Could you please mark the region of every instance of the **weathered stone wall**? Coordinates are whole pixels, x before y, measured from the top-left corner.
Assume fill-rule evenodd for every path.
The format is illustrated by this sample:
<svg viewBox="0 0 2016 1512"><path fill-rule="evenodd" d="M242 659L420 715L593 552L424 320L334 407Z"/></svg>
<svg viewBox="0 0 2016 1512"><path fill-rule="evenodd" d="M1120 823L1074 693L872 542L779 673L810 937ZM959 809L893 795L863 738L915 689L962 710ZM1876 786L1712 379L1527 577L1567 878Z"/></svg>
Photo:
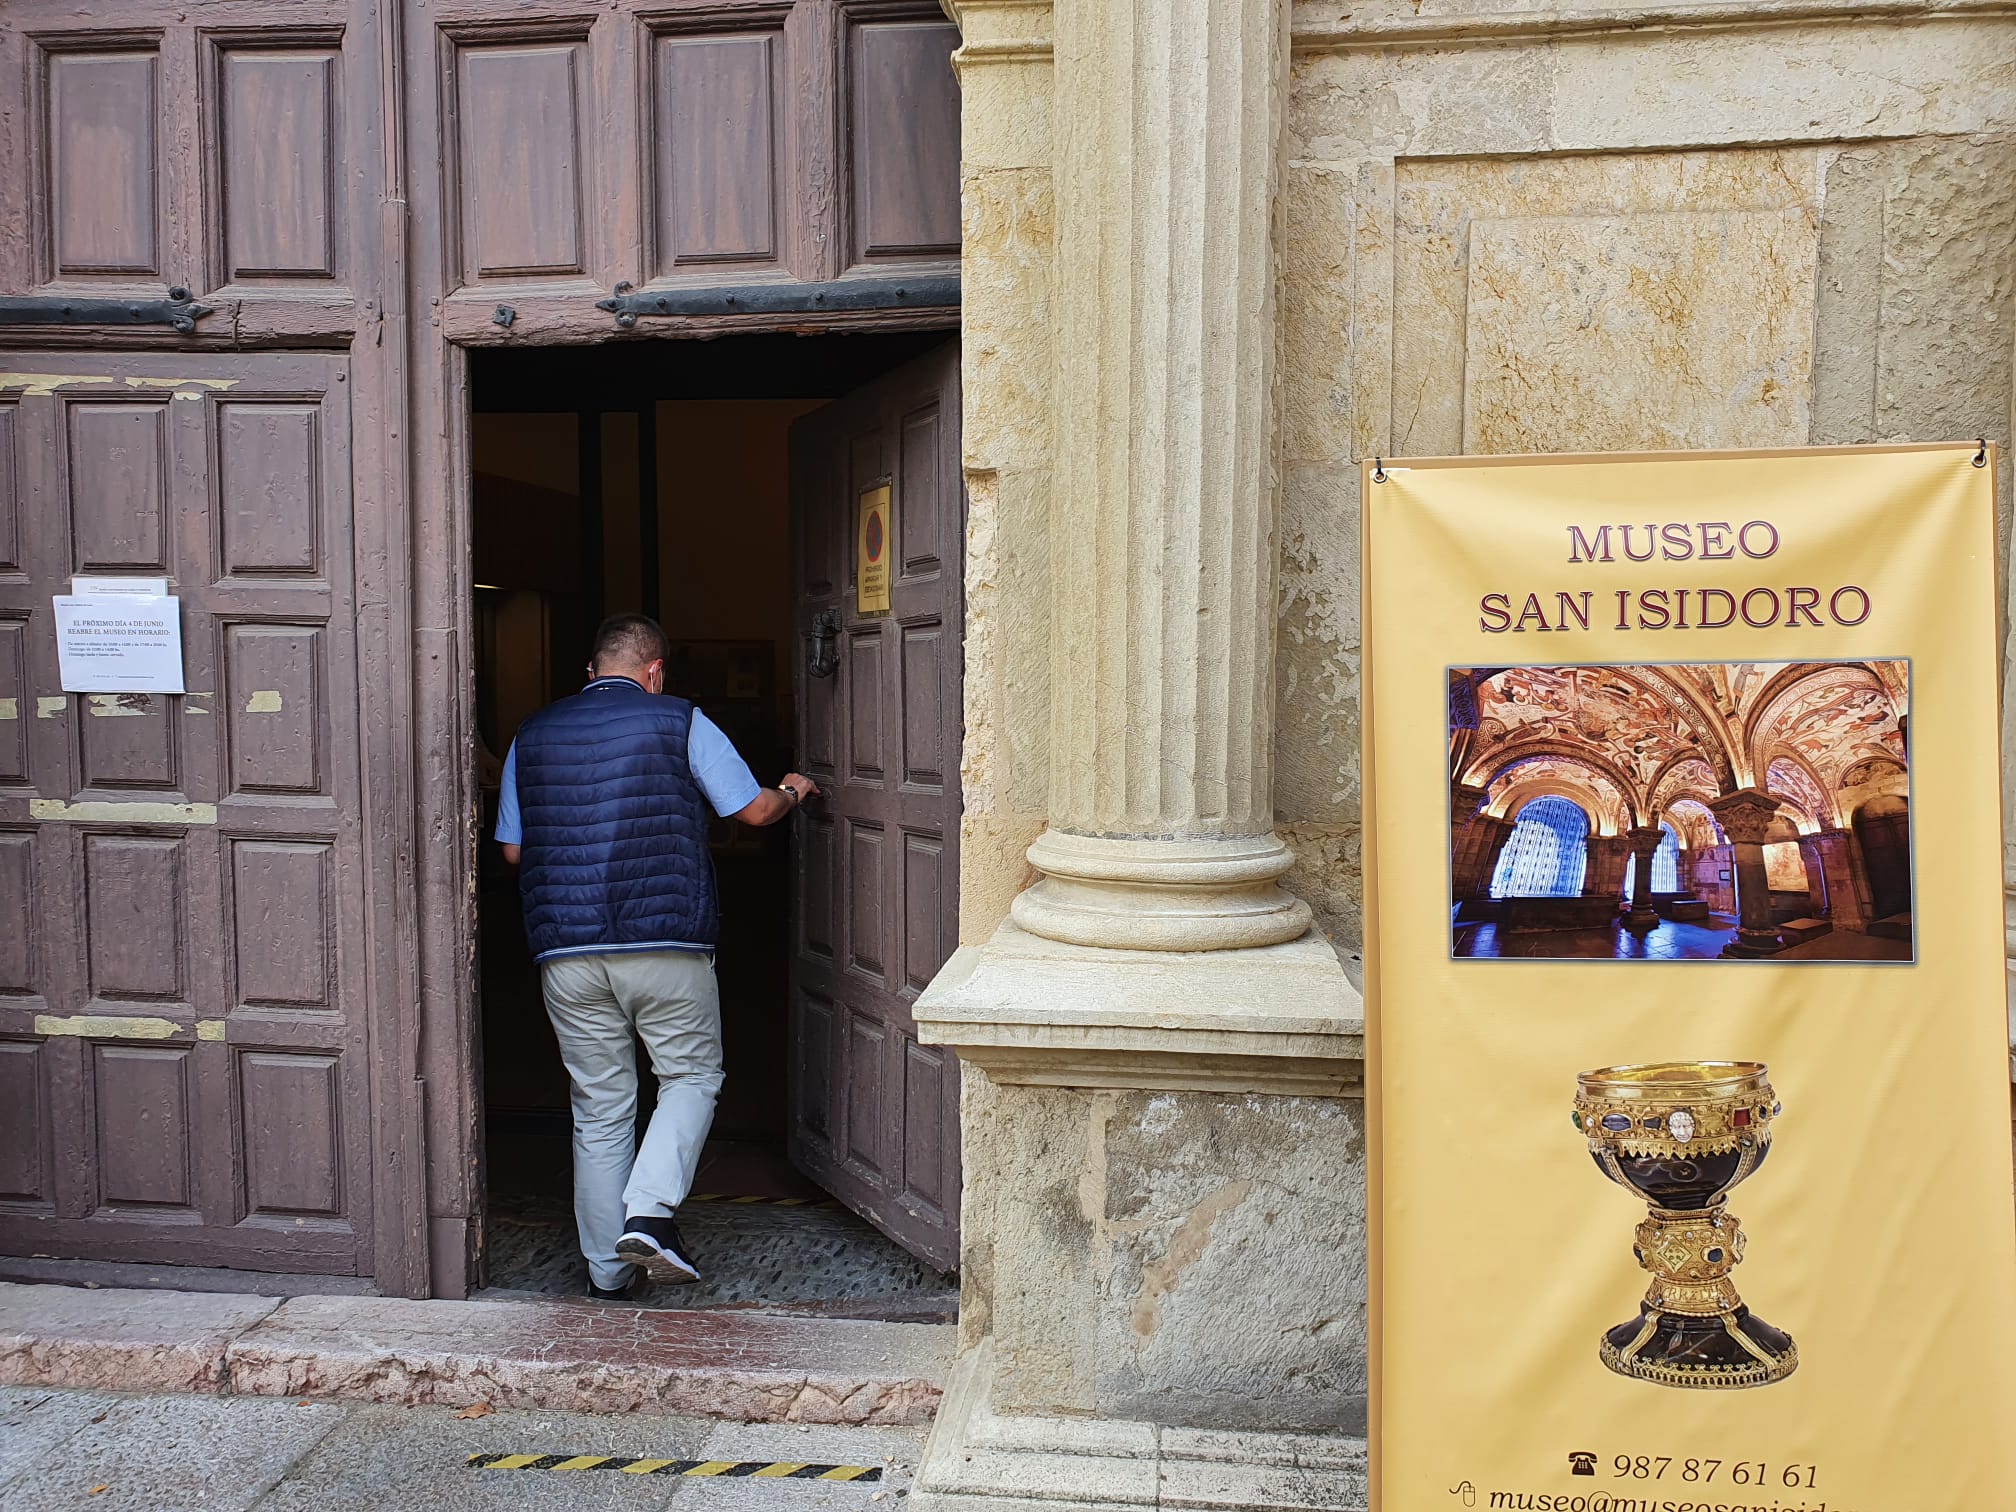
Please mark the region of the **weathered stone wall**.
<svg viewBox="0 0 2016 1512"><path fill-rule="evenodd" d="M961 1317L962 1347L995 1339L993 1402L998 1411L1082 1415L1200 1426L1363 1433L1367 1373L1363 1103L1360 1099L999 1086L969 1067L964 1095L967 1233L990 1237L965 1249Z"/></svg>
<svg viewBox="0 0 2016 1512"><path fill-rule="evenodd" d="M2016 14L1983 5L1935 19L1853 20L1850 5L1663 6L1689 24L1625 30L1635 8L1397 2L1368 6L1298 4L1289 121L1284 319L1285 469L1276 805L1301 864L1289 878L1342 940L1360 939L1356 463L1361 456L1937 441L2007 433L2011 411L2011 325L2016 322Z"/></svg>
<svg viewBox="0 0 2016 1512"><path fill-rule="evenodd" d="M1823 444L2008 435L2016 347L2016 5L1967 0L1936 7L1892 0L1872 19L1844 0L1583 8L1524 0L1387 0L1355 5L1297 2L1282 185L1280 586L1275 780L1278 829L1298 855L1289 881L1341 946L1361 943L1357 459L1374 455ZM1039 0L960 0L965 136L966 457L971 504L962 939L985 939L1030 875L1022 853L1042 828L1049 730L1050 375L1061 341L1050 321L1053 143L1049 5Z"/></svg>
<svg viewBox="0 0 2016 1512"><path fill-rule="evenodd" d="M2016 0L1684 0L1586 9L1564 0L1294 0L1280 154L1276 364L1278 455L1275 828L1297 856L1288 881L1347 955L1362 943L1357 464L1375 455L1827 444L2007 435L2016 337ZM1220 1480L1185 1506L1356 1505L1349 1435L1362 1432L1365 1388L1365 1109L1354 1079L1249 1021L1257 1011L1308 1015L1298 1034L1331 1046L1355 1023L1356 994L1300 985L1273 992L1252 950L1140 962L1128 948L1072 951L1004 924L1051 811L1052 740L1083 766L1087 730L1053 728L1051 690L1079 669L1054 657L1055 576L1079 500L1055 496L1057 368L1119 349L1058 315L1081 307L1124 324L1187 298L1174 273L1101 305L1058 283L1057 222L1100 206L1116 249L1231 213L1210 199L1211 153L1169 151L1175 117L1152 80L1192 77L1203 113L1278 108L1241 51L1198 72L1171 39L1232 35L1223 5L1078 0L1053 32L1051 0L945 0L962 28L966 466L970 511L961 955L919 1003L919 1024L965 1055L962 1361L916 1499L934 1510L1042 1496L1144 1506L1173 1485L1171 1460L1194 1450ZM1200 376L1164 359L1140 363L1146 397L1125 394L1126 362L1104 368L1116 446L1152 454L1160 403ZM1112 632L1152 641L1169 608L1149 553L1121 553L1138 579L1107 607ZM1220 1472L1237 1459L1298 1464L1333 1454L1317 1492L1235 1487ZM1180 789L1198 777L1181 742L1135 730L1156 706L1147 698L1120 723ZM1157 164L1150 193L1085 157L1092 126ZM1089 502L1104 530L1133 524L1119 487ZM1059 72L1089 101L1076 127L1056 110ZM1067 234L1066 253L1095 281L1109 271ZM1167 322L1194 334L1208 289ZM1197 592L1197 615L1239 606ZM1252 343L1251 320L1215 340Z"/></svg>
<svg viewBox="0 0 2016 1512"><path fill-rule="evenodd" d="M1052 339L1050 297L1053 234L1050 7L1046 0L987 0L955 8L964 43L956 57L962 94L963 457L969 501L962 849L960 887L961 943L984 941L1032 875L1024 853L1045 827L1049 729L1049 544Z"/></svg>

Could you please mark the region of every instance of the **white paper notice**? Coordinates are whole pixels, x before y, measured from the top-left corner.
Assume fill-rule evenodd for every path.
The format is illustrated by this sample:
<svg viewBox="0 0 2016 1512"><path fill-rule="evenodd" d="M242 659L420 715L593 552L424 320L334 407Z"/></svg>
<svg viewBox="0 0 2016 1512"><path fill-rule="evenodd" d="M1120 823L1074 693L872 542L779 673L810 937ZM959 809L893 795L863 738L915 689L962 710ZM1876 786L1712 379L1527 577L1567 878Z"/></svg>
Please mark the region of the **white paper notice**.
<svg viewBox="0 0 2016 1512"><path fill-rule="evenodd" d="M145 692L184 693L178 597L58 596L53 599L57 631L60 680L65 692Z"/></svg>
<svg viewBox="0 0 2016 1512"><path fill-rule="evenodd" d="M164 597L169 595L168 579L164 577L127 577L79 576L72 579L71 592L73 596L86 597L113 596Z"/></svg>

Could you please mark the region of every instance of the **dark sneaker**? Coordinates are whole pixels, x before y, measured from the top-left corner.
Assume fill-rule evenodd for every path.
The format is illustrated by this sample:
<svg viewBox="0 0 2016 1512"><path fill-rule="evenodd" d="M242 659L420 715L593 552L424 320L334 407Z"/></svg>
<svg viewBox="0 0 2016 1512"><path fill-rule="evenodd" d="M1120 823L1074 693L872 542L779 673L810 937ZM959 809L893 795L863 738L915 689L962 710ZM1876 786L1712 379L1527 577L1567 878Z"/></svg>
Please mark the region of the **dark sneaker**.
<svg viewBox="0 0 2016 1512"><path fill-rule="evenodd" d="M639 1266L655 1281L674 1284L696 1282L701 1278L698 1269L686 1256L686 1246L672 1217L632 1216L626 1220L625 1231L614 1246L618 1256Z"/></svg>
<svg viewBox="0 0 2016 1512"><path fill-rule="evenodd" d="M593 1300L609 1302L622 1302L632 1300L638 1278L636 1267L631 1267L626 1278L618 1287L606 1288L595 1283L591 1275L588 1286L588 1296Z"/></svg>

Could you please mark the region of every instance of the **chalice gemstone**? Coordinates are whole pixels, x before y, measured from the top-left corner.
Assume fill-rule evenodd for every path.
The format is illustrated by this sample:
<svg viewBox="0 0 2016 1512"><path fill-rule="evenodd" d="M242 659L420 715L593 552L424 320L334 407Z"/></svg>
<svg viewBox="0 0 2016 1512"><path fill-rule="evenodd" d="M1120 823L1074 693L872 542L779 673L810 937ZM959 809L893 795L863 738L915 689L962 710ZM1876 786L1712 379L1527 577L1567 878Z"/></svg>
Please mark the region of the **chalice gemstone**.
<svg viewBox="0 0 2016 1512"><path fill-rule="evenodd" d="M1626 1132L1632 1127L1632 1122L1629 1117L1619 1114L1610 1114L1603 1117L1601 1121L1605 1129L1614 1132Z"/></svg>
<svg viewBox="0 0 2016 1512"><path fill-rule="evenodd" d="M1734 1110L1732 1117L1732 1125L1736 1127L1747 1127L1751 1121L1751 1113L1748 1108Z"/></svg>
<svg viewBox="0 0 2016 1512"><path fill-rule="evenodd" d="M1696 1127L1693 1115L1688 1110L1679 1110L1672 1113L1668 1120L1668 1127L1673 1138L1682 1143L1690 1141L1694 1136Z"/></svg>

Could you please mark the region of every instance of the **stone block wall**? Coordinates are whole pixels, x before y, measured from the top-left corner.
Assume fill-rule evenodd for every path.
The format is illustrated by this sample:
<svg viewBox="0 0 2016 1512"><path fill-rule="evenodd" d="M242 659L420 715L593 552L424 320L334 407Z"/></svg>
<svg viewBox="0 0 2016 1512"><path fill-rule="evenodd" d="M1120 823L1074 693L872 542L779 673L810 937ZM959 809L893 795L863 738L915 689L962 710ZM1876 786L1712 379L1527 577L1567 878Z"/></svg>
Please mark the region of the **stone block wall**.
<svg viewBox="0 0 2016 1512"><path fill-rule="evenodd" d="M1842 444L2008 435L2016 346L2016 16L2004 7L1947 7L1940 18L1857 19L1848 4L1660 6L1661 25L1633 28L1634 10L1427 2L1362 6L1298 3L1288 127L1283 315L1285 404L1277 804L1300 863L1288 879L1340 940L1363 937L1359 880L1357 459L1370 456ZM2005 562L2009 495L2006 454L2000 484Z"/></svg>
<svg viewBox="0 0 2016 1512"><path fill-rule="evenodd" d="M1354 1098L1000 1086L969 1066L962 1099L967 1167L965 1232L990 1237L965 1249L961 1317L962 1346L995 1339L993 1401L996 1411L1142 1420L1175 1425L1364 1433L1367 1370L1363 1100Z"/></svg>

